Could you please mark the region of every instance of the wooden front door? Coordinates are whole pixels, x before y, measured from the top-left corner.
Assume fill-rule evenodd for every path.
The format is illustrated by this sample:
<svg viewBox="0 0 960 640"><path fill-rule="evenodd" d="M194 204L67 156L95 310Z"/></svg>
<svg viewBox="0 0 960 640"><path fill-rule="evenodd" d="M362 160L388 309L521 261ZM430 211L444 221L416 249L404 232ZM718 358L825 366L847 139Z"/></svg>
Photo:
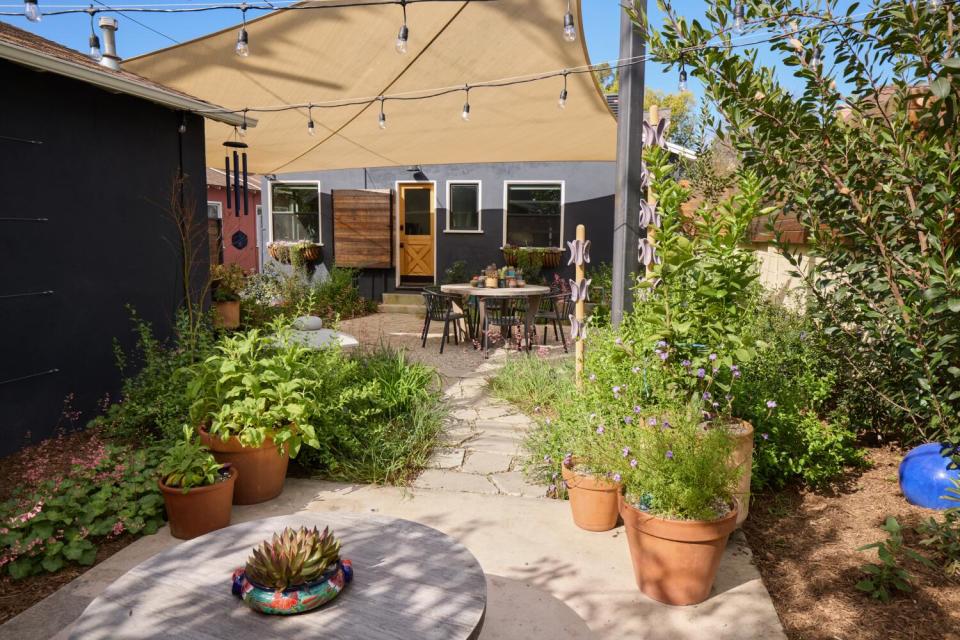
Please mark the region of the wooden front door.
<svg viewBox="0 0 960 640"><path fill-rule="evenodd" d="M434 188L432 184L399 185L399 265L401 277L432 278L434 274L434 231L435 225Z"/></svg>

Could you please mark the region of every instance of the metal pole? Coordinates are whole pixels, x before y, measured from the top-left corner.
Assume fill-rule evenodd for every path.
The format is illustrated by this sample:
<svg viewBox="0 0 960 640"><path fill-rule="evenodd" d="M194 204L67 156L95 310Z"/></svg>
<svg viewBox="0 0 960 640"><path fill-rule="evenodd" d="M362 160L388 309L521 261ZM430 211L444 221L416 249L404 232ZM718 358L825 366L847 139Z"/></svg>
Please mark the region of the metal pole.
<svg viewBox="0 0 960 640"><path fill-rule="evenodd" d="M638 215L640 201L644 195L641 188L642 137L644 85L644 63L621 66L619 73L618 117L617 128L617 163L614 220L613 259L613 277L611 319L615 326L622 321L624 313L632 309L634 280L638 267L637 251L640 235ZM645 37L643 32L635 27L626 12L622 10L620 29L620 59L636 58L645 54ZM633 5L646 24L647 0L636 0Z"/></svg>

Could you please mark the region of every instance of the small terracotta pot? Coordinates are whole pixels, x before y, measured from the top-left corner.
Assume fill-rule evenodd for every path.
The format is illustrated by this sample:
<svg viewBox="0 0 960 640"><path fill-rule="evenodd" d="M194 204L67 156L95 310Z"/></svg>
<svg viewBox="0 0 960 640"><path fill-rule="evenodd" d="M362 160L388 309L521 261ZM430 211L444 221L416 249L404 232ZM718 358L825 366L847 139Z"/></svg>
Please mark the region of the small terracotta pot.
<svg viewBox="0 0 960 640"><path fill-rule="evenodd" d="M658 518L632 507L620 495L619 507L624 523L636 581L640 590L653 599L669 605L692 605L706 600L710 594L729 535L737 527L737 509L720 519L711 522L669 520Z"/></svg>
<svg viewBox="0 0 960 640"><path fill-rule="evenodd" d="M215 326L227 329L237 329L240 325L240 301L219 301L214 303L216 311L215 318Z"/></svg>
<svg viewBox="0 0 960 640"><path fill-rule="evenodd" d="M233 504L242 505L259 503L274 498L282 492L289 460L288 450L285 446L282 456L271 438L267 438L261 447L244 447L234 435L225 441L201 429L199 433L201 444L209 448L218 462L231 464L239 473L233 496Z"/></svg>
<svg viewBox="0 0 960 640"><path fill-rule="evenodd" d="M610 530L616 526L618 515L618 497L620 493L620 484L575 471L566 465L562 465L562 476L567 488L574 522L579 527L586 530L598 532ZM572 467L577 465L575 459Z"/></svg>
<svg viewBox="0 0 960 640"><path fill-rule="evenodd" d="M191 539L218 529L229 526L231 518L231 508L238 471L230 466L228 479L210 485L190 488L186 493L180 488L168 486L158 480L159 487L163 495L168 519L172 536L181 539Z"/></svg>

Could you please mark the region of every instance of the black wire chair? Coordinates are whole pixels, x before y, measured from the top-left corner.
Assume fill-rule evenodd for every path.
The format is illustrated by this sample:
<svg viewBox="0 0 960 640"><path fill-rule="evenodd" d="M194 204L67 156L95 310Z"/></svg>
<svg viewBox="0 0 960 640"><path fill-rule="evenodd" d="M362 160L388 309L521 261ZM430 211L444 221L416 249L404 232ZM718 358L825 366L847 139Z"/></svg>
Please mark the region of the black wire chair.
<svg viewBox="0 0 960 640"><path fill-rule="evenodd" d="M523 336L528 338L530 329L527 319L527 299L523 297L499 297L494 300L488 299L485 310L484 326L482 328L482 335L484 358L488 358L489 334L490 326L496 326L500 328L500 332L506 344L513 332L514 327L523 327Z"/></svg>
<svg viewBox="0 0 960 640"><path fill-rule="evenodd" d="M455 297L434 291L426 290L422 292L425 304L425 319L421 335L422 347L425 348L431 322L435 321L444 323L443 333L441 338L440 353L443 353L445 344L449 342L450 336L450 325L453 324L453 335L455 344L459 345L460 331L460 326L459 322L465 318L464 313L454 310Z"/></svg>
<svg viewBox="0 0 960 640"><path fill-rule="evenodd" d="M548 328L552 323L555 340L560 340L566 353L568 349L563 328L563 323L568 313L570 303L568 295L557 289L542 298L535 317L535 324L539 325L542 321L544 325L543 334L543 344L546 344Z"/></svg>

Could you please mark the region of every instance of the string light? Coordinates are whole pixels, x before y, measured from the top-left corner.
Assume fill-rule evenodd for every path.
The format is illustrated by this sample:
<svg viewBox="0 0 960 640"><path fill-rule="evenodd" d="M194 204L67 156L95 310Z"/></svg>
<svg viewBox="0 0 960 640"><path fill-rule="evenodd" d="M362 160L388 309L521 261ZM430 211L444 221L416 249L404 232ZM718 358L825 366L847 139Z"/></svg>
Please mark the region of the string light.
<svg viewBox="0 0 960 640"><path fill-rule="evenodd" d="M398 34L395 45L396 51L401 54L407 53L408 47L408 43L409 31L407 23L407 17L406 8L407 0L400 0L403 16L403 22Z"/></svg>
<svg viewBox="0 0 960 640"><path fill-rule="evenodd" d="M91 33L89 40L89 55L91 59L98 62L102 60L102 55L101 44L94 27L94 19L97 12L93 9L92 4L89 10Z"/></svg>
<svg viewBox="0 0 960 640"><path fill-rule="evenodd" d="M467 123L470 119L470 109L469 96L470 86L466 84L465 89L465 102L461 114L461 118Z"/></svg>
<svg viewBox="0 0 960 640"><path fill-rule="evenodd" d="M247 118L246 120L247 109L243 109L243 119L238 132L241 137L245 136L247 132Z"/></svg>
<svg viewBox="0 0 960 640"><path fill-rule="evenodd" d="M810 65L812 68L817 69L822 65L822 50L820 46L813 46L812 51Z"/></svg>
<svg viewBox="0 0 960 640"><path fill-rule="evenodd" d="M249 56L249 39L248 34L245 28L245 20L247 7L244 3L242 10L242 25L238 33L237 43L235 49L236 55L245 58Z"/></svg>
<svg viewBox="0 0 960 640"><path fill-rule="evenodd" d="M381 96L379 99L380 103L380 109L378 121L378 124L381 130L386 129L387 124L386 121L386 116L384 112L384 103L385 99Z"/></svg>
<svg viewBox="0 0 960 640"><path fill-rule="evenodd" d="M37 0L24 0L24 14L28 21L36 23L41 21L42 14L39 8Z"/></svg>
<svg viewBox="0 0 960 640"><path fill-rule="evenodd" d="M738 34L743 34L745 27L745 7L743 2L739 1L735 4L734 15L734 31Z"/></svg>
<svg viewBox="0 0 960 640"><path fill-rule="evenodd" d="M308 106L308 116L307 131L308 135L312 136L316 135L314 122L312 118L312 104Z"/></svg>
<svg viewBox="0 0 960 640"><path fill-rule="evenodd" d="M929 11L935 11L939 10L943 3L943 0L928 0L927 4Z"/></svg>
<svg viewBox="0 0 960 640"><path fill-rule="evenodd" d="M576 30L573 15L571 11L570 1L568 0L567 9L563 21L564 26L563 29L563 37L568 42L572 42L576 40Z"/></svg>
<svg viewBox="0 0 960 640"><path fill-rule="evenodd" d="M684 60L682 53L679 60L680 65L678 85L678 90L682 93L687 91L687 73L685 69Z"/></svg>
<svg viewBox="0 0 960 640"><path fill-rule="evenodd" d="M568 72L564 69L563 78L563 88L560 94L557 105L560 110L565 109L566 104L568 95L567 86L567 80Z"/></svg>

